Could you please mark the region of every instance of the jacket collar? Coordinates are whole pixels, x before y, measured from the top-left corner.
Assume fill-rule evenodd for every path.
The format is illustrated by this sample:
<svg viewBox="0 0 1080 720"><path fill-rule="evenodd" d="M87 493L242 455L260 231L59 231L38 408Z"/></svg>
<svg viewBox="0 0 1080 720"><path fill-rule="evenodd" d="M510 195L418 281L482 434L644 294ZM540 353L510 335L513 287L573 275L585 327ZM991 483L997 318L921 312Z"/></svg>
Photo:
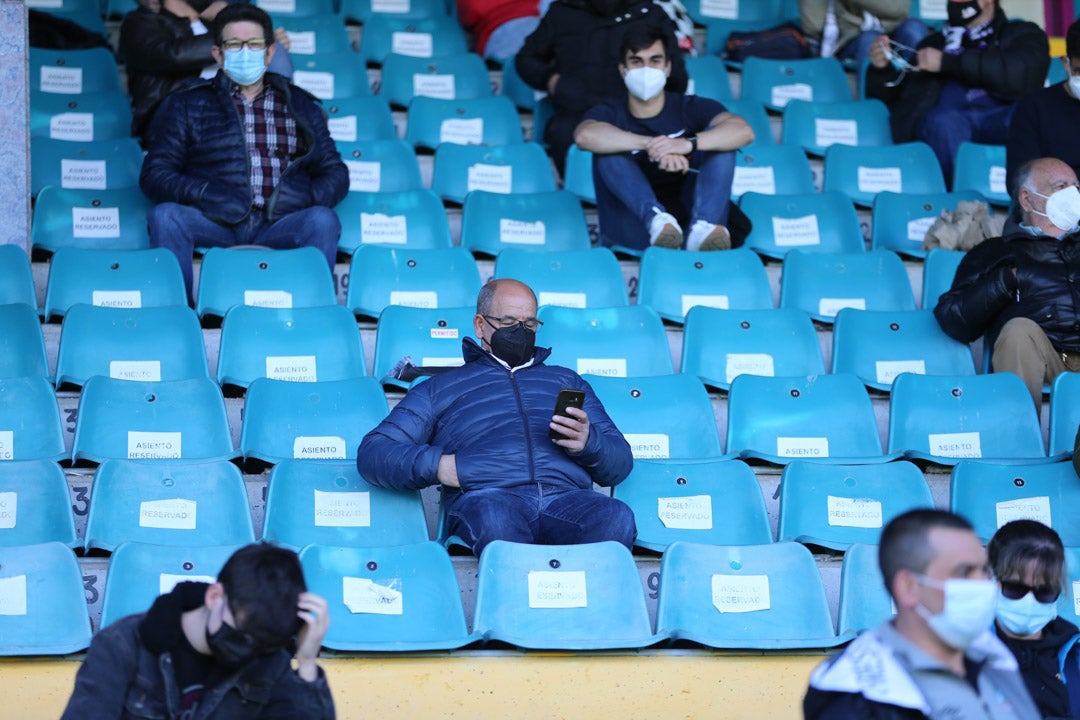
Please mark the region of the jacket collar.
<svg viewBox="0 0 1080 720"><path fill-rule="evenodd" d="M463 357L466 363L481 360L485 361L505 369L505 364L501 363L489 352L481 347L479 343L472 337L467 337L462 339L462 349ZM541 365L551 355L551 348L536 347L534 353L532 366Z"/></svg>

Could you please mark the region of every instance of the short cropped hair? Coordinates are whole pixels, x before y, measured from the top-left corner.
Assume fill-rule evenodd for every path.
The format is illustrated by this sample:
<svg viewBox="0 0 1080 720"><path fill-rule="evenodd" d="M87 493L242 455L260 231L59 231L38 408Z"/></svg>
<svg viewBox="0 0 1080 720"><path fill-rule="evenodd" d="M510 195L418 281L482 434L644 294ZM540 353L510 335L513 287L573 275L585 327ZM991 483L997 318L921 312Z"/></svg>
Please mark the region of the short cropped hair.
<svg viewBox="0 0 1080 720"><path fill-rule="evenodd" d="M1003 580L1018 578L1022 581L1029 567L1034 569L1034 584L1063 588L1064 547L1059 535L1051 528L1035 520L1024 519L1009 522L998 529L987 546L989 560L996 578Z"/></svg>
<svg viewBox="0 0 1080 720"><path fill-rule="evenodd" d="M238 628L252 637L260 648L267 650L283 647L299 630L302 622L297 614L299 595L307 590L298 555L291 550L264 543L254 543L238 550L227 560L217 579L222 585Z"/></svg>
<svg viewBox="0 0 1080 720"><path fill-rule="evenodd" d="M884 527L879 543L879 566L887 590L892 594L892 585L896 575L902 569L923 573L936 556L928 537L931 530L938 528L973 531L972 525L964 518L951 512L934 509L915 509L897 516Z"/></svg>
<svg viewBox="0 0 1080 720"><path fill-rule="evenodd" d="M1071 59L1080 59L1080 19L1069 26L1066 33L1066 56Z"/></svg>
<svg viewBox="0 0 1080 720"><path fill-rule="evenodd" d="M273 42L274 33L272 21L266 11L254 5L246 4L230 4L221 10L214 18L212 29L215 45L221 48L224 38L224 29L229 23L248 21L262 26L264 38L268 45Z"/></svg>
<svg viewBox="0 0 1080 720"><path fill-rule="evenodd" d="M671 37L658 26L637 24L629 27L624 33L620 48L620 64L625 65L628 55L651 46L658 40L662 42L666 59L670 62L672 53L671 48Z"/></svg>

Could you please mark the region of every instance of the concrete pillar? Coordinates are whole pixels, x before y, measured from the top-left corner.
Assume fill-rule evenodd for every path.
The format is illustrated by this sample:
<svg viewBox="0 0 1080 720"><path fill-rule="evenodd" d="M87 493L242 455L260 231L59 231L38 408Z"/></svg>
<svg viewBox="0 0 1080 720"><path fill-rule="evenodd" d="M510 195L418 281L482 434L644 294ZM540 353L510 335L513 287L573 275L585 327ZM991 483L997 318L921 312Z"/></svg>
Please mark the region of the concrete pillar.
<svg viewBox="0 0 1080 720"><path fill-rule="evenodd" d="M29 251L30 204L29 185L29 141L27 24L26 13L22 0L0 0L0 244L16 244Z"/></svg>

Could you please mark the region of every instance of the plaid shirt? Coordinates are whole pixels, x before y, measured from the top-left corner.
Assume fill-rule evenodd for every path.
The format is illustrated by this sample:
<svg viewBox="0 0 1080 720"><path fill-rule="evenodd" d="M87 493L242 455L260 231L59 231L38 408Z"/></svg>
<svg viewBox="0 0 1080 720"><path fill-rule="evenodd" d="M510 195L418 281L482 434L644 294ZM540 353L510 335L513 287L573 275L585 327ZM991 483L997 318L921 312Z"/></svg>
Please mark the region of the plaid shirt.
<svg viewBox="0 0 1080 720"><path fill-rule="evenodd" d="M246 146L250 161L253 207L263 209L289 162L298 155L298 139L295 120L288 112L284 97L269 84L264 82L263 90L253 99L246 98L238 86L234 85L232 95L244 126Z"/></svg>

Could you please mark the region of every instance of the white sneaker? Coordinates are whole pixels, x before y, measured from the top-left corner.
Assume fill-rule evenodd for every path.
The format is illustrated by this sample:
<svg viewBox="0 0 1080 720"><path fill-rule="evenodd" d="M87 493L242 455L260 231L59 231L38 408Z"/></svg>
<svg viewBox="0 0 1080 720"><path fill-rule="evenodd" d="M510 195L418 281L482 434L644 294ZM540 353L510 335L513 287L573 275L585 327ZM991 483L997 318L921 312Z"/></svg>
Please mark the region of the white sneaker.
<svg viewBox="0 0 1080 720"><path fill-rule="evenodd" d="M731 241L729 231L722 225L718 225L702 220L698 220L693 225L687 240L687 249L706 251L731 249Z"/></svg>
<svg viewBox="0 0 1080 720"><path fill-rule="evenodd" d="M675 249L681 248L683 241L683 234L676 218L668 213L658 211L650 223L650 244L656 246Z"/></svg>

